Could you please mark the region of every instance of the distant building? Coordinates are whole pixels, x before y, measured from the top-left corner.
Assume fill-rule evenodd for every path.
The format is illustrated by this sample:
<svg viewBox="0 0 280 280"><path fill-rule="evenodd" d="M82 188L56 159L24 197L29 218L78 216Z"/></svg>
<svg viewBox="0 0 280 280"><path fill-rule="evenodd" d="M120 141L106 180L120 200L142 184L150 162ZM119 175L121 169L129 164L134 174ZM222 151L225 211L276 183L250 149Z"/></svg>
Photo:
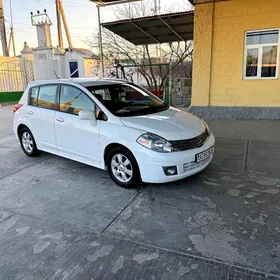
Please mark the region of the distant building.
<svg viewBox="0 0 280 280"><path fill-rule="evenodd" d="M25 42L20 58L33 61L34 78L35 80L46 79L64 78L87 77L93 77L100 58L89 50L81 48L70 48L62 49L58 47L53 47L51 37L50 25L52 24L47 14L43 14L37 22L32 17L32 24L36 27L38 46L34 48L30 48L26 42Z"/></svg>

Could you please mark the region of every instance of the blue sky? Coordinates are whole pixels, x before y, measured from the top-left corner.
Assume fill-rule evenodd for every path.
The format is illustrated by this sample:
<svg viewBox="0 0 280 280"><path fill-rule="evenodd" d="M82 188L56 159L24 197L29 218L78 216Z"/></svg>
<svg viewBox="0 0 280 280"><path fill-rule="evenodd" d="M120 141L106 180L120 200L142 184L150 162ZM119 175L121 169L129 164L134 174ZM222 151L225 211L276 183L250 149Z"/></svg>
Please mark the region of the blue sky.
<svg viewBox="0 0 280 280"><path fill-rule="evenodd" d="M30 47L37 47L36 29L31 25L30 14L31 10L34 14L37 10L43 11L44 8L47 9L48 14L53 23L51 30L53 46L56 46L58 41L57 38L56 19L55 4L55 0L12 0L12 5L16 50L18 55L23 47L24 41L27 41ZM74 47L81 47L85 48L88 46L82 41L86 38L90 38L93 32L97 30L98 27L97 22L97 14L95 5L88 0L62 0L63 3L73 43ZM178 11L187 9L188 1L186 0L161 0L161 6L164 11L169 10ZM111 21L115 20L114 12L114 8L112 7L101 8L101 14L102 22ZM10 15L9 0L3 0L4 8L4 13L6 20L10 21ZM9 35L9 24L6 22L7 36ZM68 42L64 39L65 48ZM0 53L2 55L1 50Z"/></svg>

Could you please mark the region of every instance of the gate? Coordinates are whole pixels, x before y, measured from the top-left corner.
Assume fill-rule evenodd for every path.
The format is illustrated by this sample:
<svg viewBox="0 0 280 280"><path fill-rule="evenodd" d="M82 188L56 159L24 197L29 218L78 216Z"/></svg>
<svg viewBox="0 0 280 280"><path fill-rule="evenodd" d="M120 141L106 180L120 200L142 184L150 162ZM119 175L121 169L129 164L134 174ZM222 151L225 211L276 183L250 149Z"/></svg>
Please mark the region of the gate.
<svg viewBox="0 0 280 280"><path fill-rule="evenodd" d="M34 80L32 61L20 60L11 60L0 64L0 92L17 92L24 91L28 84L30 82Z"/></svg>

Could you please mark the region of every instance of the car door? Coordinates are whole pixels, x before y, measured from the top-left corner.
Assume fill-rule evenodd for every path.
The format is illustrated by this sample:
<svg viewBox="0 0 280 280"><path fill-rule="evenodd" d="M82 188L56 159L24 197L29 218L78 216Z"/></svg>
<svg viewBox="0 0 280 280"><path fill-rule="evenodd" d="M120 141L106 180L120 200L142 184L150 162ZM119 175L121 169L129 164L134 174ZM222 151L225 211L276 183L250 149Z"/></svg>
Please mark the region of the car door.
<svg viewBox="0 0 280 280"><path fill-rule="evenodd" d="M56 97L58 86L54 84L48 84L50 85L45 85L33 87L30 89L29 96L28 104L26 110L26 120L27 124L33 135L35 139L38 149L46 151L53 152L57 151L57 147L56 143L54 126L55 112L56 101Z"/></svg>
<svg viewBox="0 0 280 280"><path fill-rule="evenodd" d="M81 110L94 110L95 105L91 98L87 94L77 87L70 85L61 85L59 97L59 109L55 115L55 131L58 150L63 156L93 165L98 165L99 153L99 135L100 121L96 121L94 125L90 120L81 120L78 115Z"/></svg>

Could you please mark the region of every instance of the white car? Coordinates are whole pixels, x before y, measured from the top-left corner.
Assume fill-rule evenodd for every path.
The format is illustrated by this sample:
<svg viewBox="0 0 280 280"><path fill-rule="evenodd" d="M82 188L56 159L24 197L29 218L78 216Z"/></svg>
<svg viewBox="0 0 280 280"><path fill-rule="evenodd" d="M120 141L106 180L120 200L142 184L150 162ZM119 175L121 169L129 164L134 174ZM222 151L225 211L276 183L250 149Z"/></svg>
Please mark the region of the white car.
<svg viewBox="0 0 280 280"><path fill-rule="evenodd" d="M13 126L14 132L25 154L32 157L38 155L38 151L44 151L106 170L107 169L113 181L121 187L133 187L138 185L142 182L153 183L161 183L179 180L199 172L206 168L213 158L215 139L208 126L205 122L186 112L171 107L145 89L127 81L110 79L74 79L70 80L37 81L31 83L25 91L19 103L14 108L14 119Z"/></svg>

